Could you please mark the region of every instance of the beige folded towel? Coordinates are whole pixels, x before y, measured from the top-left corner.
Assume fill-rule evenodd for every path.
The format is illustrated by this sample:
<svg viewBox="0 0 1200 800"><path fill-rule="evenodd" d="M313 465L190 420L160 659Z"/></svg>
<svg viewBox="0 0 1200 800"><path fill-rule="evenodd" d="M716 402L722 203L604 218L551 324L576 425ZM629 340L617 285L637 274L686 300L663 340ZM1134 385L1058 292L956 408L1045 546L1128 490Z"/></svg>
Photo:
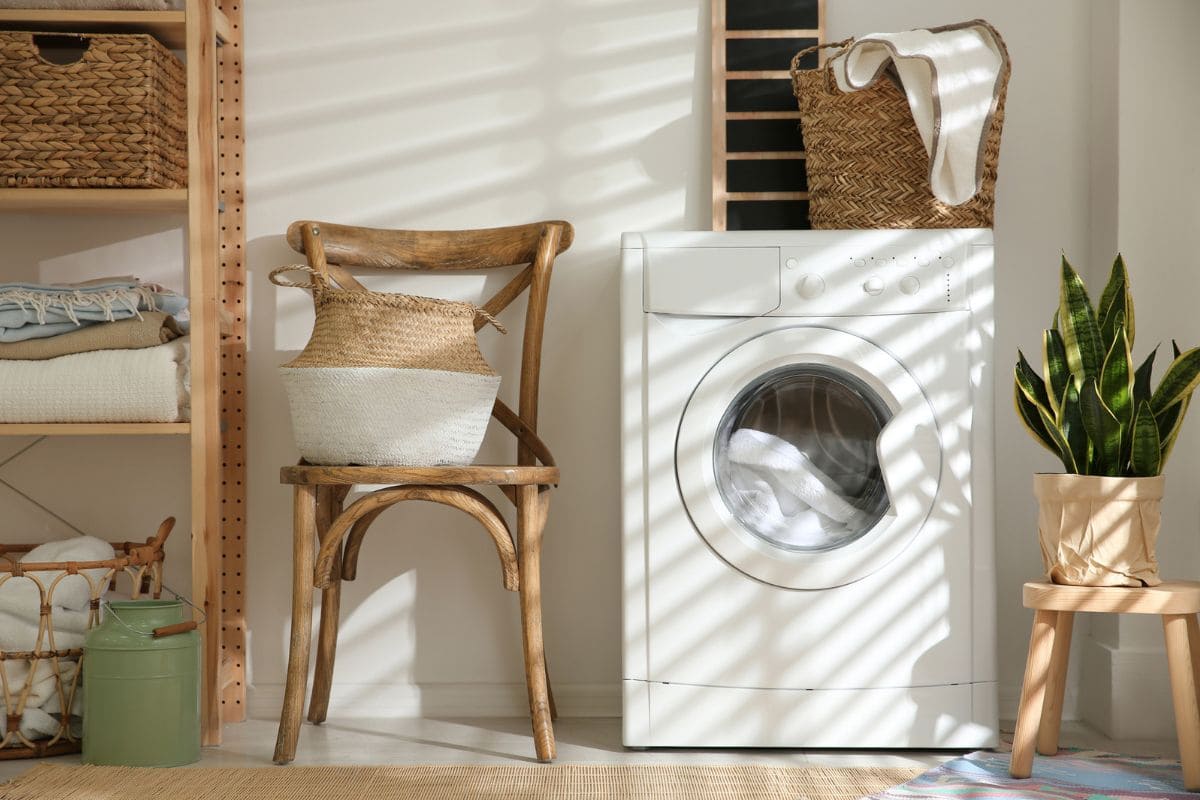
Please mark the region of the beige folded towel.
<svg viewBox="0 0 1200 800"><path fill-rule="evenodd" d="M140 319L136 317L112 322L105 322L86 326L74 331L51 337L30 339L11 343L0 342L0 360L44 360L66 355L103 350L127 350L151 347L166 343L182 336L183 332L174 318L163 312L152 312L142 311Z"/></svg>

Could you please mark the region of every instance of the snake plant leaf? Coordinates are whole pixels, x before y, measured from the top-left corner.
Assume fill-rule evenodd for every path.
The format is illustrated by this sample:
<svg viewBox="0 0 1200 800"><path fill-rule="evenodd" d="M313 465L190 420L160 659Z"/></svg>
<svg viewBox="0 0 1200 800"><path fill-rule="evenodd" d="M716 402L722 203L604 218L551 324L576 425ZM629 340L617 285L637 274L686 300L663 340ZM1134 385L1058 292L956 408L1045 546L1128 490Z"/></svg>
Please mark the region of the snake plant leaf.
<svg viewBox="0 0 1200 800"><path fill-rule="evenodd" d="M1151 386L1152 372L1158 346L1156 346L1135 372L1133 386L1133 399L1136 406L1143 401L1148 401L1151 396Z"/></svg>
<svg viewBox="0 0 1200 800"><path fill-rule="evenodd" d="M1096 379L1090 376L1084 383L1079 395L1082 421L1092 446L1091 458L1088 467L1088 474L1096 475L1117 476L1121 474L1123 465L1120 460L1122 425L1112 410L1107 407L1100 395Z"/></svg>
<svg viewBox="0 0 1200 800"><path fill-rule="evenodd" d="M1097 309L1097 314L1101 327L1101 333L1106 346L1110 347L1115 338L1116 330L1123 322L1131 348L1134 340L1134 313L1128 273L1122 255L1118 254L1112 266L1109 279L1102 293Z"/></svg>
<svg viewBox="0 0 1200 800"><path fill-rule="evenodd" d="M1160 447L1161 454L1160 459L1160 467L1164 467L1169 457L1181 428L1191 400L1190 394L1180 402L1171 406L1161 414L1155 417L1161 440Z"/></svg>
<svg viewBox="0 0 1200 800"><path fill-rule="evenodd" d="M1045 389L1053 412L1056 417L1059 413L1058 399L1061 395L1070 376L1069 368L1067 364L1065 349L1061 334L1055 327L1044 331L1043 339L1043 373Z"/></svg>
<svg viewBox="0 0 1200 800"><path fill-rule="evenodd" d="M1070 445L1055 421L1044 409L1038 408L1037 410L1044 428L1055 446L1054 451L1061 459L1067 472L1074 473L1078 472L1073 454Z"/></svg>
<svg viewBox="0 0 1200 800"><path fill-rule="evenodd" d="M1082 382L1077 375L1068 380L1063 396L1060 400L1061 412L1059 418L1059 426L1069 448L1076 470L1080 474L1085 474L1089 461L1090 441L1083 422L1078 385Z"/></svg>
<svg viewBox="0 0 1200 800"><path fill-rule="evenodd" d="M1082 280L1064 256L1061 265L1062 270L1059 313L1059 320L1069 366L1077 382L1081 383L1084 378L1098 374L1104 354L1100 331L1096 316Z"/></svg>
<svg viewBox="0 0 1200 800"><path fill-rule="evenodd" d="M1027 429L1041 445L1058 457L1062 457L1061 449L1049 432L1043 422L1040 409L1025 396L1019 386L1014 385L1014 396L1015 406L1019 417Z"/></svg>
<svg viewBox="0 0 1200 800"><path fill-rule="evenodd" d="M1150 403L1146 401L1139 404L1134 423L1131 465L1133 475L1139 477L1151 477L1159 474L1161 470L1161 443L1157 424Z"/></svg>
<svg viewBox="0 0 1200 800"><path fill-rule="evenodd" d="M1020 390L1031 402L1048 410L1053 410L1048 398L1046 387L1042 379L1028 362L1023 353L1019 349L1017 364L1015 368L1015 381Z"/></svg>
<svg viewBox="0 0 1200 800"><path fill-rule="evenodd" d="M1118 328L1116 336L1105 358L1098 388L1099 397L1124 428L1132 427L1134 413L1133 398L1133 375L1131 369L1130 343L1127 339L1123 328Z"/></svg>
<svg viewBox="0 0 1200 800"><path fill-rule="evenodd" d="M1179 402L1194 391L1200 383L1200 348L1193 348L1176 357L1167 370L1150 400L1151 407L1155 414L1160 414L1169 407Z"/></svg>
<svg viewBox="0 0 1200 800"><path fill-rule="evenodd" d="M1177 359L1181 356L1181 351L1178 345L1176 340L1172 339L1173 359Z"/></svg>

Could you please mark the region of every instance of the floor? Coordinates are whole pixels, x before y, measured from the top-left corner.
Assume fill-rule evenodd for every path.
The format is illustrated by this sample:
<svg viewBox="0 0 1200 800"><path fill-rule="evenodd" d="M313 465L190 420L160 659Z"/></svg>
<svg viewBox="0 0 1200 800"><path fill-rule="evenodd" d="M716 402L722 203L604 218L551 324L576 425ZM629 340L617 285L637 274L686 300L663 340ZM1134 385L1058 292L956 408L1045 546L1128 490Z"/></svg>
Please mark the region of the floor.
<svg viewBox="0 0 1200 800"><path fill-rule="evenodd" d="M521 718L334 720L320 726L304 725L299 742L296 764L325 765L440 763L511 764L534 763L528 720ZM626 750L620 745L621 724L618 718L563 718L556 723L559 762L710 764L757 763L785 766L933 766L958 752L816 750ZM226 726L223 746L204 750L199 765L213 767L269 767L276 734L276 720L255 720ZM1114 742L1081 723L1066 722L1062 730L1063 747L1080 747L1143 755L1177 756L1174 741ZM34 761L0 761L0 781L9 780L40 762ZM46 760L55 763L79 763L79 755Z"/></svg>

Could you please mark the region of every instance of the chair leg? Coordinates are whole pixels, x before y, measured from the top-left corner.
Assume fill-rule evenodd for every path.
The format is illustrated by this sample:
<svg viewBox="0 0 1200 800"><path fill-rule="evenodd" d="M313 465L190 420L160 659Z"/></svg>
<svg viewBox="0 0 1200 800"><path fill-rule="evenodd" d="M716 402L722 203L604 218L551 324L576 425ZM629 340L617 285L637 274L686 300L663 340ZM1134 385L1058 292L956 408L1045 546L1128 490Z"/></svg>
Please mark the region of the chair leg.
<svg viewBox="0 0 1200 800"><path fill-rule="evenodd" d="M540 560L544 518L539 508L545 500L541 498L537 486L521 486L517 488L518 546L520 577L519 589L527 685L535 746L538 760L551 761L556 753L543 644L540 575Z"/></svg>
<svg viewBox="0 0 1200 800"><path fill-rule="evenodd" d="M543 650L543 660L546 677L546 684L551 720L558 720L558 714L551 681L549 676L548 663Z"/></svg>
<svg viewBox="0 0 1200 800"><path fill-rule="evenodd" d="M1189 619L1195 619L1192 615L1163 614L1162 618L1164 628L1177 734L1183 771L1184 785L1188 791L1200 791L1200 710L1197 706L1197 688L1189 632Z"/></svg>
<svg viewBox="0 0 1200 800"><path fill-rule="evenodd" d="M342 554L340 547L334 559L331 584L322 591L322 599L315 669L310 703L307 718L311 723L320 724L326 720L335 661L340 607ZM341 501L332 487L318 488L316 524L318 542L341 512Z"/></svg>
<svg viewBox="0 0 1200 800"><path fill-rule="evenodd" d="M1054 633L1049 675L1040 722L1037 743L1037 753L1050 756L1057 754L1061 724L1070 650L1072 637L1074 612L1060 611L1055 614Z"/></svg>
<svg viewBox="0 0 1200 800"><path fill-rule="evenodd" d="M1028 778L1031 774L1038 729L1042 715L1045 692L1051 666L1056 612L1037 609L1035 613L1010 761L1010 775L1015 778Z"/></svg>
<svg viewBox="0 0 1200 800"><path fill-rule="evenodd" d="M294 489L292 619L291 623L289 656L283 705L274 756L274 763L285 764L294 760L305 698L311 639L311 622L313 606L313 575L315 551L316 517L316 489L310 485L297 485Z"/></svg>

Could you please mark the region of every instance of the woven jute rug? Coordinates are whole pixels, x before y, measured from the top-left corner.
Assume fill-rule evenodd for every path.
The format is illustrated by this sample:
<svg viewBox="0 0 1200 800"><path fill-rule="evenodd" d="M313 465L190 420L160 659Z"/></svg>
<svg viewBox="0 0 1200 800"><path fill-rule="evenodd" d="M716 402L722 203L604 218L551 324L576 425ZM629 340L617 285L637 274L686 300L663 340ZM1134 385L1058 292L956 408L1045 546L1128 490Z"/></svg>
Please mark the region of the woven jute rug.
<svg viewBox="0 0 1200 800"><path fill-rule="evenodd" d="M729 766L623 765L323 767L207 768L157 769L43 765L0 787L2 800L131 800L157 798L173 800L423 800L528 800L548 798L572 800L801 800L855 800L911 779L921 770L888 768L784 768L749 765Z"/></svg>

